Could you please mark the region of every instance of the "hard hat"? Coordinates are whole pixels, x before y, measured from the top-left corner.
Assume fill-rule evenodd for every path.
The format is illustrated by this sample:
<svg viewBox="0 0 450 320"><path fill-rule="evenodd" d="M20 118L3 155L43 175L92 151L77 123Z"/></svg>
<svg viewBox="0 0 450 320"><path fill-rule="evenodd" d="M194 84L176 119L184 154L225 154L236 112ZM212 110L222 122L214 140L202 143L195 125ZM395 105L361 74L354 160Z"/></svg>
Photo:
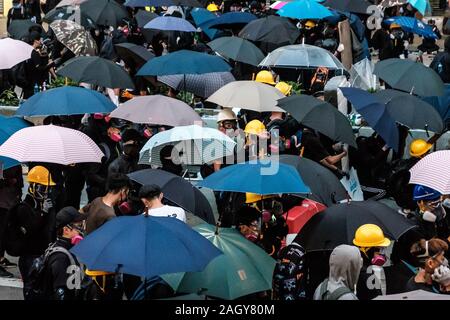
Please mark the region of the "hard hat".
<svg viewBox="0 0 450 320"><path fill-rule="evenodd" d="M424 200L428 201L435 200L441 197L441 193L436 190L433 189L422 185L415 185L413 192L413 200L416 201Z"/></svg>
<svg viewBox="0 0 450 320"><path fill-rule="evenodd" d="M248 134L260 135L266 131L266 129L264 125L261 121L255 119L255 120L250 121L246 126L244 130L245 133Z"/></svg>
<svg viewBox="0 0 450 320"><path fill-rule="evenodd" d="M263 196L258 194L252 193L246 193L246 199L245 203L253 203L261 200L270 198L275 197L272 195L265 195Z"/></svg>
<svg viewBox="0 0 450 320"><path fill-rule="evenodd" d="M27 177L28 183L35 183L47 186L54 186L56 185L52 179L51 175L49 171L49 170L42 166L34 166L28 173Z"/></svg>
<svg viewBox="0 0 450 320"><path fill-rule="evenodd" d="M90 270L86 269L85 272L86 275L92 277L102 276L114 274L115 273L103 271Z"/></svg>
<svg viewBox="0 0 450 320"><path fill-rule="evenodd" d="M266 70L262 70L264 71L260 71L257 75L255 81L272 85L275 85L274 78L271 72Z"/></svg>
<svg viewBox="0 0 450 320"><path fill-rule="evenodd" d="M309 20L305 23L305 27L309 29L312 28L314 28L316 25L316 23L310 20Z"/></svg>
<svg viewBox="0 0 450 320"><path fill-rule="evenodd" d="M385 237L383 231L379 226L372 224L366 224L361 226L357 229L355 233L355 237L353 241L353 244L359 247L365 248L372 247L385 247L389 246L391 241Z"/></svg>
<svg viewBox="0 0 450 320"><path fill-rule="evenodd" d="M292 86L286 83L281 81L276 84L275 87L276 88L280 91L285 95L288 96L290 93L292 89Z"/></svg>
<svg viewBox="0 0 450 320"><path fill-rule="evenodd" d="M218 123L224 121L228 120L232 121L233 120L237 120L237 117L235 113L230 109L224 109L220 111L218 115L217 120Z"/></svg>
<svg viewBox="0 0 450 320"><path fill-rule="evenodd" d="M219 11L219 7L214 3L212 3L207 6L207 10L211 12Z"/></svg>
<svg viewBox="0 0 450 320"><path fill-rule="evenodd" d="M410 155L414 157L420 157L425 154L432 148L432 144L429 143L422 139L416 139L410 143Z"/></svg>
<svg viewBox="0 0 450 320"><path fill-rule="evenodd" d="M393 23L390 25L390 29L399 28L401 28L401 26L395 23Z"/></svg>

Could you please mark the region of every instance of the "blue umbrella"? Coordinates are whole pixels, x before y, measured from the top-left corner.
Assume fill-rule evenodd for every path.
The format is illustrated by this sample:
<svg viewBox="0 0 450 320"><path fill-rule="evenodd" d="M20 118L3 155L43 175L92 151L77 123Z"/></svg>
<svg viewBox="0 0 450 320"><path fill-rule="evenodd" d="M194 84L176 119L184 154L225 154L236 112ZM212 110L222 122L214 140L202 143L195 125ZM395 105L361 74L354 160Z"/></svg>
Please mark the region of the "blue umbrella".
<svg viewBox="0 0 450 320"><path fill-rule="evenodd" d="M220 29L235 26L242 26L247 24L252 21L258 19L255 15L245 12L228 12L215 19L211 21L207 21L199 27L207 26L205 27Z"/></svg>
<svg viewBox="0 0 450 320"><path fill-rule="evenodd" d="M415 18L402 16L394 17L385 20L384 22L389 25L393 23L398 24L404 31L416 34L422 36L426 38L437 39L437 35L433 32L432 28Z"/></svg>
<svg viewBox="0 0 450 320"><path fill-rule="evenodd" d="M422 97L422 101L423 100L433 106L438 112L446 124L450 122L450 84L445 84L445 94L442 96Z"/></svg>
<svg viewBox="0 0 450 320"><path fill-rule="evenodd" d="M333 13L325 7L316 1L312 0L303 0L299 1L294 1L288 3L279 10L278 10L277 14L281 16L296 19L321 19L333 16Z"/></svg>
<svg viewBox="0 0 450 320"><path fill-rule="evenodd" d="M200 74L216 72L223 72L230 71L231 67L222 59L220 57L203 53L187 50L181 50L163 56L157 57L147 62L137 73L138 76L147 76L154 75L158 76L180 74Z"/></svg>
<svg viewBox="0 0 450 320"><path fill-rule="evenodd" d="M431 8L430 4L428 0L408 0L408 4L409 3L415 8L423 15L424 15L429 12L431 12Z"/></svg>
<svg viewBox="0 0 450 320"><path fill-rule="evenodd" d="M211 40L215 40L214 39L224 35L224 32L217 29L209 28L205 23L205 22L216 19L218 17L213 13L204 8L194 8L190 13L196 25L197 26L201 26L199 25L204 24L201 29Z"/></svg>
<svg viewBox="0 0 450 320"><path fill-rule="evenodd" d="M202 271L212 259L223 253L201 235L192 229L185 223L177 219L169 217L156 217L141 215L139 216L124 216L113 219L89 235L71 250L77 257L79 261L85 264L88 269L112 272L119 272L149 278L153 276L169 273L182 272L195 272Z"/></svg>
<svg viewBox="0 0 450 320"><path fill-rule="evenodd" d="M310 189L303 181L298 172L294 167L275 161L266 161L262 161L241 163L229 166L209 176L198 184L199 187L205 187L217 191L242 192L248 192L263 195L287 193L298 194L306 194L310 193Z"/></svg>
<svg viewBox="0 0 450 320"><path fill-rule="evenodd" d="M358 112L361 113L364 118L369 124L383 139L390 147L397 151L398 151L399 138L398 129L395 121L388 112L386 105L382 103L375 97L369 93L363 90L355 88L340 88L344 95L353 105Z"/></svg>
<svg viewBox="0 0 450 320"><path fill-rule="evenodd" d="M24 120L20 118L16 117L6 117L0 115L0 145L4 143L8 138L16 132L22 129L30 126L30 124ZM6 157L0 156L0 164L4 170L15 166L20 164L19 162L13 159Z"/></svg>
<svg viewBox="0 0 450 320"><path fill-rule="evenodd" d="M124 4L125 6L130 7L141 7L152 6L156 7L165 6L169 6L174 5L173 1L171 0L127 0Z"/></svg>
<svg viewBox="0 0 450 320"><path fill-rule="evenodd" d="M96 91L79 87L66 86L44 91L34 95L21 105L15 115L24 116L38 116L61 115L71 115L99 113L109 113L117 107L110 100L100 93Z"/></svg>
<svg viewBox="0 0 450 320"><path fill-rule="evenodd" d="M161 16L163 17L158 17L154 19L147 23L144 27L146 29L153 29L169 31L193 32L196 32L196 28L186 20L181 18L174 17L168 16Z"/></svg>

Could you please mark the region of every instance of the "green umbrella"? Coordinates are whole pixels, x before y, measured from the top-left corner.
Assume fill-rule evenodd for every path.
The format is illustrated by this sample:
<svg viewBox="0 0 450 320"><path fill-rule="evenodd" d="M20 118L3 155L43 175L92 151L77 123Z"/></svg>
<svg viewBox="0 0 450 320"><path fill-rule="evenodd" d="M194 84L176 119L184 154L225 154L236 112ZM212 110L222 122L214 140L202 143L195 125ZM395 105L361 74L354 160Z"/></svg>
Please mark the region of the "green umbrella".
<svg viewBox="0 0 450 320"><path fill-rule="evenodd" d="M265 56L259 48L249 41L238 37L232 36L234 37L222 37L212 41L208 43L209 47L221 55L227 58L244 63L256 66L263 60Z"/></svg>
<svg viewBox="0 0 450 320"><path fill-rule="evenodd" d="M243 296L262 291L271 290L273 273L276 262L265 251L242 236L238 230L229 228L218 228L217 231L215 226L207 224L202 224L193 228L205 237L224 253L224 254L212 260L202 272L195 272L171 274L161 276L172 288L178 292L189 293L196 293L202 290L202 294L222 299L232 300Z"/></svg>

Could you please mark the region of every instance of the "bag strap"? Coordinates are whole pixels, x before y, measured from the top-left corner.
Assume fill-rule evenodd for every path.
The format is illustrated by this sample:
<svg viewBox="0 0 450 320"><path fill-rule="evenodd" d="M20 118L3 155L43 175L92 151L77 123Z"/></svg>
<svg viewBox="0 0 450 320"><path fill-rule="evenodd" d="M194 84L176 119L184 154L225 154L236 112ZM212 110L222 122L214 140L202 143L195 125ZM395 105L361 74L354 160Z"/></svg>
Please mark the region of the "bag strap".
<svg viewBox="0 0 450 320"><path fill-rule="evenodd" d="M58 252L63 253L67 256L70 262L70 265L77 265L71 253L66 249L60 246L55 246L57 245L53 244L46 250L44 257L44 261L47 262L48 258L53 254Z"/></svg>
<svg viewBox="0 0 450 320"><path fill-rule="evenodd" d="M352 293L352 291L348 288L344 286L342 286L335 290L329 295L327 300L339 300L339 298L346 294Z"/></svg>
<svg viewBox="0 0 450 320"><path fill-rule="evenodd" d="M320 285L320 296L322 300L328 300L326 296L329 292L327 288L328 284L328 279L327 277Z"/></svg>

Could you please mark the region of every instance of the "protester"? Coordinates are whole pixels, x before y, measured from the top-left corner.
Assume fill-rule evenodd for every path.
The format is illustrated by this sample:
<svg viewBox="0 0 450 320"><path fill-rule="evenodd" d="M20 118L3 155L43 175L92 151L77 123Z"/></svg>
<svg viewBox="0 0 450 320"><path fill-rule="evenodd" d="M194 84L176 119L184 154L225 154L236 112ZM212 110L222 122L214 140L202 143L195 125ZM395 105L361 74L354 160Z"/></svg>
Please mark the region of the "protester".
<svg viewBox="0 0 450 320"><path fill-rule="evenodd" d="M182 208L166 205L165 206L162 202L164 195L161 190L157 185L153 184L151 185L143 185L139 192L139 197L143 203L145 207L144 215L145 214L149 216L164 217L172 217L182 221L186 223L186 213Z"/></svg>

